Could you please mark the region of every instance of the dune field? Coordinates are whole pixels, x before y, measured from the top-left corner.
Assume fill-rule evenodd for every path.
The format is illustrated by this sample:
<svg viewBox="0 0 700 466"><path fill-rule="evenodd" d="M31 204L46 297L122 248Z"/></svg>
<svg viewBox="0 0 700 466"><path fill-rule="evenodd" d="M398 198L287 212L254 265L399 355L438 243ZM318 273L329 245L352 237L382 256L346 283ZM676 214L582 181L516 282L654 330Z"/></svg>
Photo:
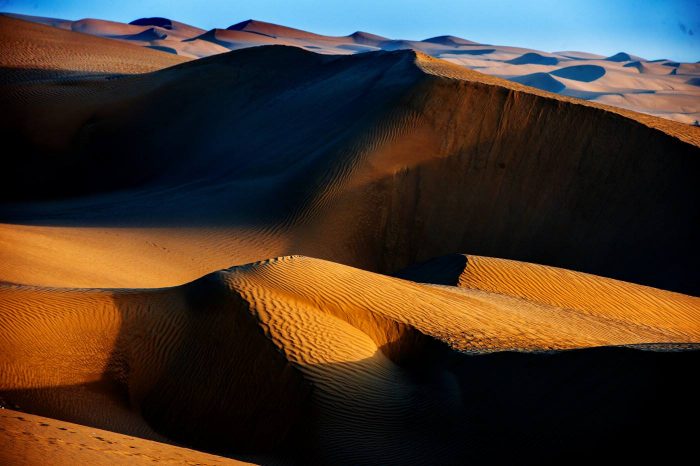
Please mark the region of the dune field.
<svg viewBox="0 0 700 466"><path fill-rule="evenodd" d="M89 19L77 21L0 14L0 134L5 144L0 173L0 464L506 464L675 463L693 453L698 384L692 370L700 363L699 185L700 127L690 124L700 116L699 65L645 60L622 53L608 58L577 52L550 53L476 43L450 36L402 42L362 32L335 38L253 20L209 31L162 18L143 18L128 24Z"/></svg>
<svg viewBox="0 0 700 466"><path fill-rule="evenodd" d="M411 49L487 74L507 79L543 90L649 114L689 124L700 125L700 63L681 63L659 57L647 59L621 52L608 57L577 51L558 51L546 52L519 47L484 44L448 35L419 40L397 40L361 31L340 37L325 36L262 21L248 20L219 29L205 30L165 18L142 18L127 24L89 18L75 21L19 15L9 15L21 19L62 29L111 39L173 54L181 57L200 58L243 48L265 45L287 45L325 54L351 54L382 50L388 51Z"/></svg>

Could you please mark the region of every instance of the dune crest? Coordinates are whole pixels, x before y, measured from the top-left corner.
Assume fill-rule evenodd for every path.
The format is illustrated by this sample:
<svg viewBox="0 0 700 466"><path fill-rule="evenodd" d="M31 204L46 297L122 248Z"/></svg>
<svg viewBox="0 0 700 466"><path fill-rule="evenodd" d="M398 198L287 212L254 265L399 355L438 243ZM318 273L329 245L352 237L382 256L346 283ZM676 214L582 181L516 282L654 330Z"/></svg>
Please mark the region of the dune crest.
<svg viewBox="0 0 700 466"><path fill-rule="evenodd" d="M464 424L472 402L458 394L479 356L465 357L459 350L481 353L508 350L538 350L638 344L651 341L671 345L700 340L698 299L589 276L590 286L610 286L635 294L641 312L620 313L612 301L599 301L578 309L545 304L539 295L525 300L522 287L511 291L494 279L493 260L469 256L469 264L459 280L481 289L428 286L306 257L284 257L223 270L179 287L154 290L104 290L50 289L7 285L0 288L0 318L6 328L0 353L0 397L10 407L17 406L28 412L167 442L177 441L203 449L242 455L289 455L291 451L315 451L307 460L343 463L398 460L451 461L463 455L478 457L486 452L457 440L479 426ZM562 287L561 277L534 265L520 264L534 290ZM301 426L306 426L308 450L288 443ZM679 320L659 320L657 310L678 312ZM519 265L496 261L496 267ZM584 293L578 300L587 303L591 298ZM499 291L484 291L493 282ZM565 289L554 296L567 296Z"/></svg>
<svg viewBox="0 0 700 466"><path fill-rule="evenodd" d="M277 255L301 253L381 272L393 272L421 260L469 248L480 254L534 261L695 294L693 275L697 227L689 216L698 189L691 176L698 162L699 128L550 94L472 71L413 51L379 52L342 57L315 54L293 47L251 48L191 62L138 78L94 81L58 88L25 82L4 93L14 117L2 120L6 140L32 156L16 157L3 173L5 199L80 196L54 204L7 204L3 209L2 239L12 247L4 248L0 276L4 281L65 286L172 286L229 265ZM74 254L65 262L49 250L35 248L37 240L59 245L68 254L90 244L90 254ZM192 225L188 232L151 231L151 239L140 240L149 228ZM252 136L260 124L277 137ZM105 227L104 236L91 236L89 225ZM302 122L294 119L297 114L314 115ZM128 264L143 264L135 276ZM69 112L63 111L65 99L73 99ZM536 214L542 221L534 228L530 219ZM603 172L610 182L596 183ZM34 115L47 115L39 126ZM248 116L241 120L231 107ZM434 203L448 193L447 202ZM27 93L38 98L20 100ZM178 137L189 134L186 145Z"/></svg>

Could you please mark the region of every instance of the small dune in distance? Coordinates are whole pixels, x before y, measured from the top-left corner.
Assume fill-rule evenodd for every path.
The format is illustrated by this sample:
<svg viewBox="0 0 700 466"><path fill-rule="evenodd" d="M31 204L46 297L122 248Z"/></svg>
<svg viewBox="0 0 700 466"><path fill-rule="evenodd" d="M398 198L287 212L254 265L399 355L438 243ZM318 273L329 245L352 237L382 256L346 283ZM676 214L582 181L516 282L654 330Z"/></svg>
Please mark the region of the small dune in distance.
<svg viewBox="0 0 700 466"><path fill-rule="evenodd" d="M139 464L507 464L676 463L694 454L695 431L686 423L699 415L695 369L700 361L699 187L700 149L700 65L642 58L622 52L608 58L584 52L548 52L474 42L447 34L418 41L393 39L361 31L337 38L252 19L210 31L162 17L139 18L128 24L96 19L71 20L0 14L0 135L4 143L0 181L0 465Z"/></svg>

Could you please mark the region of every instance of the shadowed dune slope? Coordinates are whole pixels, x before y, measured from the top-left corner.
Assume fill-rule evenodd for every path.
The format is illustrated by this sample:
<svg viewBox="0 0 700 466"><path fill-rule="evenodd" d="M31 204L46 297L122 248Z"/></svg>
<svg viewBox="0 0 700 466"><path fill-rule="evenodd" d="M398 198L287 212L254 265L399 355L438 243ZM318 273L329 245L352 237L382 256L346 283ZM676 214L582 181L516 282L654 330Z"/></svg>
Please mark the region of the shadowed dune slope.
<svg viewBox="0 0 700 466"><path fill-rule="evenodd" d="M462 38L449 35L442 36L438 36L426 39L425 38L422 42L436 43L437 44L452 46L465 46L480 45L479 43L467 40Z"/></svg>
<svg viewBox="0 0 700 466"><path fill-rule="evenodd" d="M157 26L166 29L173 29L173 24L171 20L166 18L160 17L150 17L148 18L140 18L136 20L130 22L129 24L143 26Z"/></svg>
<svg viewBox="0 0 700 466"><path fill-rule="evenodd" d="M529 52L531 53L526 53L516 58L515 58L505 62L507 63L519 65L530 64L551 65L555 65L559 63L559 60L555 57L546 56L533 52Z"/></svg>
<svg viewBox="0 0 700 466"><path fill-rule="evenodd" d="M603 67L594 65L580 65L576 66L572 66L561 68L551 72L552 75L583 82L591 82L596 80L605 75L606 71Z"/></svg>
<svg viewBox="0 0 700 466"><path fill-rule="evenodd" d="M644 60L639 57L633 56L625 52L618 52L618 53L606 58L605 59L605 60L609 61L618 62L635 61Z"/></svg>
<svg viewBox="0 0 700 466"><path fill-rule="evenodd" d="M279 460L338 464L420 462L439 465L465 459L508 458L500 443L516 445L523 463L547 462L581 443L580 432L595 431L591 456L613 446L613 454L625 453L612 442L624 430L629 436L642 434L632 414L653 396L665 401L645 407L649 419L661 418L661 411L688 401L695 388L683 376L697 352L665 353L616 348L537 355L506 353L466 356L459 349L478 353L507 350L544 350L655 342L666 344L666 351L700 339L698 299L629 285L647 305L646 310L621 316L602 305L581 310L559 307L505 293L424 285L306 257L284 257L219 271L180 287L151 290L54 289L4 285L0 290L0 322L5 330L0 339L0 397L5 407L165 442L174 442L264 463ZM668 324L649 318L659 309L688 316L684 329L670 315ZM493 383L495 369L509 375L523 392L512 397L509 383ZM538 443L555 437L556 447L543 450ZM510 426L499 436L490 431L504 421ZM549 429L552 422L570 430L567 435ZM540 274L534 278L548 287L550 276ZM658 452L668 447L668 440L661 434Z"/></svg>
<svg viewBox="0 0 700 466"><path fill-rule="evenodd" d="M79 235L91 233L85 227L121 227L119 241L110 233L88 240L99 244L94 255L73 254L49 285L71 285L70 276L85 268L96 281L80 286L159 286L176 284L228 265L272 256L301 253L380 272L392 272L415 262L461 250L472 250L479 254L545 263L698 295L696 262L698 257L697 182L700 129L648 116L557 96L471 71L412 51L376 52L343 57L318 55L297 48L274 46L246 49L203 59L145 75L84 81L11 84L3 87L2 138L22 153L12 153L2 171L3 198L18 200L66 196L81 197L48 204L5 204L1 210L4 247L0 278L9 282L47 284L41 277L58 259L50 249L34 248L31 256L23 253L39 236L58 238L56 230L12 227L22 223L70 228ZM128 228L172 226L189 227L186 246L176 238L163 239L163 248L135 249ZM143 267L135 284L128 265L145 260L178 270L175 275L161 274L158 267ZM250 235L256 246L243 252L230 242ZM183 262L169 262L190 245L198 250ZM214 242L217 230L228 239ZM70 242L60 249L73 250Z"/></svg>
<svg viewBox="0 0 700 466"><path fill-rule="evenodd" d="M309 39L322 38L323 36L305 31L275 24L262 21L259 21L250 19L230 26L226 29L231 30L244 31L270 37L279 37L299 39Z"/></svg>
<svg viewBox="0 0 700 466"><path fill-rule="evenodd" d="M513 81L528 86L554 93L558 93L566 88L566 86L548 73L535 73L527 75L512 78Z"/></svg>

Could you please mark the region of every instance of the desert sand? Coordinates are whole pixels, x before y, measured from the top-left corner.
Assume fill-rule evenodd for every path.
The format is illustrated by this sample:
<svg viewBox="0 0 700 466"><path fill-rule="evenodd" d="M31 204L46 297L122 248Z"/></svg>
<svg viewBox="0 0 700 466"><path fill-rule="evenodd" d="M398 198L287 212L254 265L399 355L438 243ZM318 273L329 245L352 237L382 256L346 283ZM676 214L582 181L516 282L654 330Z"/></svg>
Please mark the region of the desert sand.
<svg viewBox="0 0 700 466"><path fill-rule="evenodd" d="M148 290L124 289L55 289L7 285L0 290L4 334L0 354L9 356L0 367L4 377L0 397L13 408L163 442L170 438L192 447L227 452L261 453L308 462L453 462L462 457L484 458L492 454L481 447L466 448L471 435L485 435L477 425L467 425L472 403L463 395L475 389L470 367L492 352L556 350L663 342L669 350L700 338L700 299L547 267L469 256L457 286L430 286L296 255L221 270L180 287ZM643 397L654 396L682 374L658 360L673 354L610 348L606 361L614 367L624 363L650 372L671 370L670 379L655 388L635 387ZM580 416L580 423L622 422L611 414L617 409L633 409L634 403L613 408L600 400L589 400L597 414ZM514 267L530 280L516 274L510 295L499 279ZM562 387L569 402L581 386ZM555 382L560 375L556 370L537 383ZM624 375L607 375L618 383L629 384ZM607 300L589 299L607 290ZM566 292L571 286L579 290L576 296ZM306 425L302 438L297 435L301 424ZM554 435L544 430L530 435ZM693 351L682 356L695 359Z"/></svg>
<svg viewBox="0 0 700 466"><path fill-rule="evenodd" d="M651 86L664 64L624 55L608 58L573 52L547 54L510 47L490 47L447 35L413 43L362 33L333 38L253 20L211 32L162 18L145 18L129 24L0 16L0 132L6 147L0 179L0 461L10 464L101 464L151 462L202 464L570 464L608 461L676 461L693 451L693 432L681 426L698 416L696 377L700 340L697 208L700 128L672 119L637 112L569 92L605 92L606 86ZM504 73L469 69L489 54ZM680 63L671 79L699 71ZM620 75L649 69L647 81ZM526 85L533 84L561 87L554 93ZM509 67L523 67L517 77L504 72Z"/></svg>
<svg viewBox="0 0 700 466"><path fill-rule="evenodd" d="M248 463L191 450L185 449L89 427L28 414L3 408L0 412L0 461L4 464L22 466L45 464L49 457L52 465L65 466L80 464L101 465L141 465L157 463L166 464L193 464L210 466L219 465L243 465Z"/></svg>
<svg viewBox="0 0 700 466"><path fill-rule="evenodd" d="M559 51L547 52L517 47L479 43L453 36L441 36L420 40L398 40L360 31L341 37L325 36L262 21L248 20L227 27L207 31L165 18L144 18L125 24L93 19L73 21L18 15L10 15L29 21L138 45L185 57L198 58L248 47L273 44L293 46L320 53L337 55L383 50L413 49L479 72L504 78L543 90L632 110L690 124L700 121L700 65L696 63L680 63L658 57L648 59L621 52L608 57L577 51Z"/></svg>

